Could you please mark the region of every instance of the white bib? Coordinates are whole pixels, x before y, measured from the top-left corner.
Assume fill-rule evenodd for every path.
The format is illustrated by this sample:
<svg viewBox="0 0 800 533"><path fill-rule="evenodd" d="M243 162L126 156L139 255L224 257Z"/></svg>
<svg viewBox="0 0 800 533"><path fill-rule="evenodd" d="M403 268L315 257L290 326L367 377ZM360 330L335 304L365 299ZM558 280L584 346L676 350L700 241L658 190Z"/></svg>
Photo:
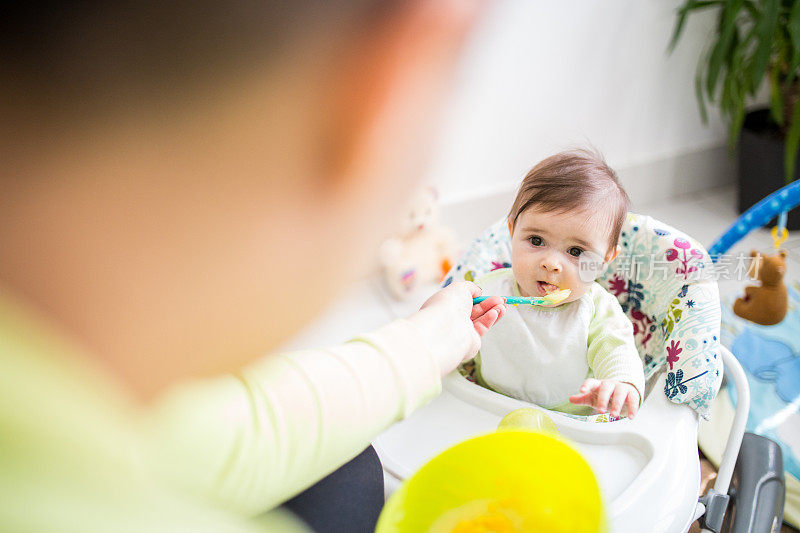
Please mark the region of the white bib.
<svg viewBox="0 0 800 533"><path fill-rule="evenodd" d="M570 396L576 394L584 380L591 375L587 359L588 331L594 308L591 291L587 291L580 299L552 308L525 305L509 306L506 315L483 336L480 353L481 375L488 385L498 392L545 407L554 407L567 401ZM511 268L491 273L476 281L486 295L519 295Z"/></svg>

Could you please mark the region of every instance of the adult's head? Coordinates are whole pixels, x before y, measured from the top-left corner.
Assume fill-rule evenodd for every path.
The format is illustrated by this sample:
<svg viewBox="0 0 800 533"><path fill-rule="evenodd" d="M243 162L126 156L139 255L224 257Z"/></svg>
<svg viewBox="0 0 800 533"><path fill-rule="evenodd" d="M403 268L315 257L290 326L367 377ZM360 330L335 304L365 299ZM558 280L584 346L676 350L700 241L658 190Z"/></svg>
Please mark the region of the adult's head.
<svg viewBox="0 0 800 533"><path fill-rule="evenodd" d="M0 39L0 153L4 162L0 174L0 284L50 317L142 396L150 396L178 377L228 370L270 350L310 319L338 290L371 265L372 250L395 222L419 175L445 85L465 32L474 21L480 3L461 0L287 0L283 2L94 2L74 8L55 2L20 2L1 8L5 28Z"/></svg>

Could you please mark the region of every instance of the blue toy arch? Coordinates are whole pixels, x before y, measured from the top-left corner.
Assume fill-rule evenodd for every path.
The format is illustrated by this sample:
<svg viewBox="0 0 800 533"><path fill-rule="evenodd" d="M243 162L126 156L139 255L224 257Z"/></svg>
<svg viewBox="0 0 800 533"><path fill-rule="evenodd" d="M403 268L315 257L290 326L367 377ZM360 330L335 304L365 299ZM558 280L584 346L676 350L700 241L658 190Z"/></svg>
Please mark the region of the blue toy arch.
<svg viewBox="0 0 800 533"><path fill-rule="evenodd" d="M719 256L727 252L730 248L754 229L764 226L773 218L781 213L788 211L800 205L800 179L771 194L743 213L712 245L708 250L709 254L715 263Z"/></svg>
<svg viewBox="0 0 800 533"><path fill-rule="evenodd" d="M800 325L800 284L786 284L790 307L787 316L780 323L768 326L755 324L735 314L731 305L723 305L721 339L739 361L745 371L751 395L746 431L768 438L780 444L786 479L800 480L800 458L798 454L800 439L793 428L800 414L797 401L800 396L800 338L796 335ZM764 226L775 216L779 216L779 228L785 223L786 213L800 204L800 181L796 181L769 195L740 216L707 250L714 263L733 246L754 229ZM713 416L719 416L736 403L736 391L728 387L720 390L720 398L727 398L727 402L716 401L719 410ZM793 525L797 526L800 509L795 499L786 498L784 515ZM714 440L707 431L701 438L701 446Z"/></svg>

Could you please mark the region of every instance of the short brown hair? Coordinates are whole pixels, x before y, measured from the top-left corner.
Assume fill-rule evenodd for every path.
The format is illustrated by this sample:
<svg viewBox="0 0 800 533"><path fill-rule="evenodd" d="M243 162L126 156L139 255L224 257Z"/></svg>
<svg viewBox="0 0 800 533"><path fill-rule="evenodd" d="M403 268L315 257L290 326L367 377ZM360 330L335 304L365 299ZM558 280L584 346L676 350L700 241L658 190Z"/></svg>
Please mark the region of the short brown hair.
<svg viewBox="0 0 800 533"><path fill-rule="evenodd" d="M576 209L601 210L608 214L608 221L611 231L609 250L615 248L630 204L629 197L619 183L616 173L607 165L600 154L586 149L581 149L562 152L546 158L531 169L523 179L509 213L509 220L513 228L520 214L533 207L545 211L567 212Z"/></svg>

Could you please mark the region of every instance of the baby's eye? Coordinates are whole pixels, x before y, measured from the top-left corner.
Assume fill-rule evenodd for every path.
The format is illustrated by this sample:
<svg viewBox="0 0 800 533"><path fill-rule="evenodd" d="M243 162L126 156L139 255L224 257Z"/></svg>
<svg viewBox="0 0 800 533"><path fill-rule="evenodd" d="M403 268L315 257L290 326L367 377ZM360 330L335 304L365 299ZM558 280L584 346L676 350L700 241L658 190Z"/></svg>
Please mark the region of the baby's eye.
<svg viewBox="0 0 800 533"><path fill-rule="evenodd" d="M582 248L576 247L571 247L568 251L568 253L574 257L579 257L583 252Z"/></svg>
<svg viewBox="0 0 800 533"><path fill-rule="evenodd" d="M530 243L534 246L540 246L544 243L543 242L542 238L538 236L533 236L529 238Z"/></svg>

